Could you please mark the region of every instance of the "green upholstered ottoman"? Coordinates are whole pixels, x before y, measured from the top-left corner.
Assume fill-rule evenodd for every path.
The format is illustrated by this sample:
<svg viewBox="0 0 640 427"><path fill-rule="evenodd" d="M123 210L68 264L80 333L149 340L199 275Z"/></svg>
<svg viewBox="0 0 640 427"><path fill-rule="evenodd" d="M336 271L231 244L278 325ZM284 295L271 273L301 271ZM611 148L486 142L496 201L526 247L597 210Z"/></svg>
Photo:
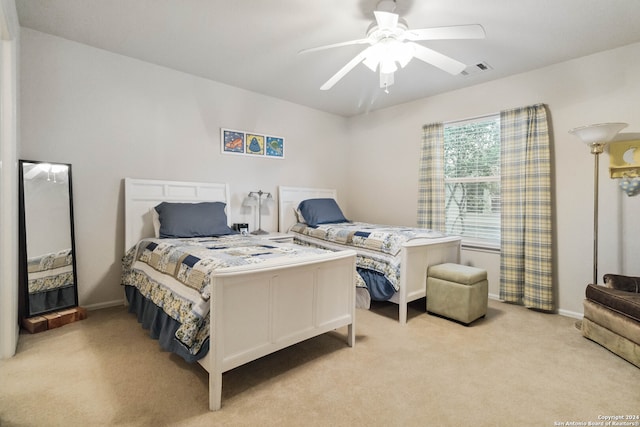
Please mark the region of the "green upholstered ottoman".
<svg viewBox="0 0 640 427"><path fill-rule="evenodd" d="M429 267L427 275L426 296L426 304L428 312L461 322L467 325L481 317L486 316L488 299L488 284L486 270L458 264L446 263Z"/></svg>

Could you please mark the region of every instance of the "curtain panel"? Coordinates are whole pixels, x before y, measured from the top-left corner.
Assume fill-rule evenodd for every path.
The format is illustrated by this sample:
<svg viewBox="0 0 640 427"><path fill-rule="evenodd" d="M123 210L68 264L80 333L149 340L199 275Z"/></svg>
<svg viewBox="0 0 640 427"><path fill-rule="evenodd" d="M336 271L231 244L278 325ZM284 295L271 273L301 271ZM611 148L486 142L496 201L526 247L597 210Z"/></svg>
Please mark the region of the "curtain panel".
<svg viewBox="0 0 640 427"><path fill-rule="evenodd" d="M423 126L423 133L419 166L418 201L418 209L417 220L418 226L442 232L445 232L445 196L444 173L444 126L441 122Z"/></svg>
<svg viewBox="0 0 640 427"><path fill-rule="evenodd" d="M501 252L500 275L500 298L505 301L520 304L527 307L552 312L555 304L554 300L552 246L551 162L550 155L547 109L544 104L530 106L501 112Z"/></svg>

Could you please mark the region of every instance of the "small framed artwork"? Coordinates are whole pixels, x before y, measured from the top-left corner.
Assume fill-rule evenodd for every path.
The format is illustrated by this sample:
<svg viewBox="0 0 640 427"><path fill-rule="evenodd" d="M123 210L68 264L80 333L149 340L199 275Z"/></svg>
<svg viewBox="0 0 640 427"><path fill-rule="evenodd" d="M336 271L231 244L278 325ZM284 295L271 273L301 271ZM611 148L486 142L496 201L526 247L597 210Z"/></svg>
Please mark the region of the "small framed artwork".
<svg viewBox="0 0 640 427"><path fill-rule="evenodd" d="M221 153L239 155L270 158L283 159L284 157L285 142L283 137L274 136L239 130L221 128Z"/></svg>
<svg viewBox="0 0 640 427"><path fill-rule="evenodd" d="M266 136L266 156L271 157L280 158L284 158L284 138L271 136Z"/></svg>
<svg viewBox="0 0 640 427"><path fill-rule="evenodd" d="M245 154L245 145L246 141L244 132L240 131L225 129L221 129L221 150L223 153L234 154Z"/></svg>
<svg viewBox="0 0 640 427"><path fill-rule="evenodd" d="M265 135L252 134L248 133L246 135L246 148L245 152L246 154L262 156L265 154Z"/></svg>

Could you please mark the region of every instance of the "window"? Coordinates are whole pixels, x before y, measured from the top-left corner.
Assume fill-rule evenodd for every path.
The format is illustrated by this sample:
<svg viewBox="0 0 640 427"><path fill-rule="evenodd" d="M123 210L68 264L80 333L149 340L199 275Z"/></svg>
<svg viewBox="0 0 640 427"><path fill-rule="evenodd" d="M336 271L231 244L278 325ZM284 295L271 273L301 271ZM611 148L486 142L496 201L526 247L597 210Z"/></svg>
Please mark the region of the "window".
<svg viewBox="0 0 640 427"><path fill-rule="evenodd" d="M444 131L445 226L447 234L462 236L464 245L473 246L499 248L500 240L500 115L496 115L468 121L445 124Z"/></svg>

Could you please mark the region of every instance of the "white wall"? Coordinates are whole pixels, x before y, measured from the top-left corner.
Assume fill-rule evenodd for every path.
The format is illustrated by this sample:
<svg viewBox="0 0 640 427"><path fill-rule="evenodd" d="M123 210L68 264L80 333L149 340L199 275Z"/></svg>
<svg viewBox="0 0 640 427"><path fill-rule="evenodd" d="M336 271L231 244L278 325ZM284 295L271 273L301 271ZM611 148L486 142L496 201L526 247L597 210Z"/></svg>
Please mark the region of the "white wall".
<svg viewBox="0 0 640 427"><path fill-rule="evenodd" d="M20 158L71 163L73 167L73 188L80 305L97 307L123 299L119 281L124 242L123 177L229 183L234 207L230 213L231 222L249 222L251 229L256 228L257 217L240 209L241 200L249 191L262 189L277 196L277 185L330 186L345 194L346 159L344 155L346 119L275 99L267 97L23 28L21 43L22 148L19 153ZM220 131L221 127L278 135L285 138L285 159L260 159L220 154ZM265 230L277 230L276 208L268 215L263 215L262 225Z"/></svg>
<svg viewBox="0 0 640 427"><path fill-rule="evenodd" d="M364 221L411 225L416 224L418 161L422 125L430 122L456 120L542 102L549 106L552 120L556 222L555 273L560 313L575 315L581 313L585 285L591 280L593 156L568 130L586 124L610 121L629 122L628 132L639 132L640 43L357 117L348 120L25 29L22 36L22 149L19 154L24 158L72 163L81 305L98 305L122 298L119 282L123 227L122 177L131 177L230 182L236 206L250 189L276 192L278 184L337 187L347 215ZM601 156L600 271L640 274L638 231L640 226L636 220L640 197L628 198L606 174L608 155ZM219 154L219 127L252 130L286 137L286 160L248 159ZM491 294L498 294L499 263L497 255L465 251L463 262L488 268ZM233 222L257 222L236 208L230 213ZM277 218L273 215L263 217L263 228L275 230ZM366 167L349 168L350 158Z"/></svg>
<svg viewBox="0 0 640 427"><path fill-rule="evenodd" d="M581 314L585 285L592 280L593 184L593 158L586 146L567 131L581 125L613 121L628 122L629 126L624 132L640 133L640 43L533 71L356 117L350 120L350 157L358 157L367 167L350 170L348 179L350 183L347 207L352 216L364 221L416 225L418 162L422 125L433 122L458 120L537 103L547 103L551 115L553 138L555 224L556 232L555 255L555 282L558 288L558 306L562 314L577 315ZM599 277L608 272L640 275L639 248L640 224L637 220L640 206L640 196L629 198L618 189L617 182L608 178L608 154L600 158L600 226ZM462 258L465 263L487 267L489 271L490 294L499 294L499 256L465 251ZM379 209L382 202L387 209Z"/></svg>

